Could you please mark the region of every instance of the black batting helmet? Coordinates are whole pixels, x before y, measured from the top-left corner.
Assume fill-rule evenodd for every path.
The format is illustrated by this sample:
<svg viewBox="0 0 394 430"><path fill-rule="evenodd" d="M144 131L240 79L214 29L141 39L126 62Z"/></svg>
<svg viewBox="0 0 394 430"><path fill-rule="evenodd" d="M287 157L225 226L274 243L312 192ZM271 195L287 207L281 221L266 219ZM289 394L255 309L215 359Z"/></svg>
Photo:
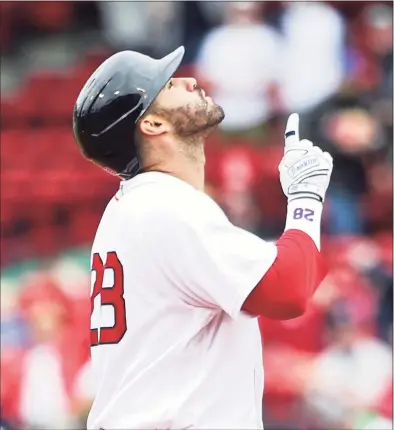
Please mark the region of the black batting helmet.
<svg viewBox="0 0 394 430"><path fill-rule="evenodd" d="M115 54L102 63L91 76L82 89L75 104L73 116L73 126L75 139L85 157L101 166L106 170L125 179L135 176L141 170L135 140L136 124L162 89L177 70L182 60L184 53L184 47L180 47L162 59L157 60L134 51L123 51Z"/></svg>

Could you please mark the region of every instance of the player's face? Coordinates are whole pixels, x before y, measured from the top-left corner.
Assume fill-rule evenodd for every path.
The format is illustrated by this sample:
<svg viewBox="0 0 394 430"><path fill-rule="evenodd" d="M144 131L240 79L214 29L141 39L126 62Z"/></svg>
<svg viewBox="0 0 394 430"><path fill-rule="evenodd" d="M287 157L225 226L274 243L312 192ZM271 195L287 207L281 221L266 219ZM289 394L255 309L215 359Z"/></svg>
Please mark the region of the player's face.
<svg viewBox="0 0 394 430"><path fill-rule="evenodd" d="M174 134L181 137L191 136L212 129L220 123L224 118L224 113L222 108L214 103L210 97L205 95L204 90L197 86L197 81L193 78L172 78L155 99L152 109L155 114L162 117L172 125Z"/></svg>

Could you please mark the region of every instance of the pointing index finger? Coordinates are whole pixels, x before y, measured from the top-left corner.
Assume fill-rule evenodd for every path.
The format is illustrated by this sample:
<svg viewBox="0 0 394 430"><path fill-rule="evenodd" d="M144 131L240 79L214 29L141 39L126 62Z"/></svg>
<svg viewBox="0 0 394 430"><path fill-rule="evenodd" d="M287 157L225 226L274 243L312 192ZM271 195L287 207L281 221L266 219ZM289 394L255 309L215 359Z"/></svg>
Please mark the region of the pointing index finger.
<svg viewBox="0 0 394 430"><path fill-rule="evenodd" d="M289 116L286 127L285 134L285 147L288 147L299 142L299 115L296 113L294 113Z"/></svg>

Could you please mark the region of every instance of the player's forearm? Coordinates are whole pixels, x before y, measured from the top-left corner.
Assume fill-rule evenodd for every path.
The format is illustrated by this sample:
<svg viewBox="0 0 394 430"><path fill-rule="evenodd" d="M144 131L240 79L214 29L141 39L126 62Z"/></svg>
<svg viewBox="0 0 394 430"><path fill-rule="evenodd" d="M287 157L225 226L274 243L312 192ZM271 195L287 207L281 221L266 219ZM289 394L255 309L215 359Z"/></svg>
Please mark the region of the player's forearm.
<svg viewBox="0 0 394 430"><path fill-rule="evenodd" d="M276 243L278 251L276 260L268 271L246 300L243 306L243 310L252 314L264 316L274 319L289 319L301 316L305 311L309 301L327 273L323 259L314 242L309 235L300 230L288 229Z"/></svg>

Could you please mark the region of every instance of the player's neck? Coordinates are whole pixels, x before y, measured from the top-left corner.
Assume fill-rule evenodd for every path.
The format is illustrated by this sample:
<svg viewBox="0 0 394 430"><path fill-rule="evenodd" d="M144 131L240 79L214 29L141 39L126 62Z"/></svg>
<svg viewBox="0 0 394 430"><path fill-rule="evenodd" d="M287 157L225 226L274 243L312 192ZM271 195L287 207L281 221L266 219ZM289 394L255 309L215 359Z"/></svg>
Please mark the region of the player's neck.
<svg viewBox="0 0 394 430"><path fill-rule="evenodd" d="M205 171L205 156L202 146L200 151L182 151L172 155L172 157L166 157L166 161L159 161L150 165L150 166L143 169L145 172L150 171L157 171L171 175L189 184L199 191L204 191Z"/></svg>

